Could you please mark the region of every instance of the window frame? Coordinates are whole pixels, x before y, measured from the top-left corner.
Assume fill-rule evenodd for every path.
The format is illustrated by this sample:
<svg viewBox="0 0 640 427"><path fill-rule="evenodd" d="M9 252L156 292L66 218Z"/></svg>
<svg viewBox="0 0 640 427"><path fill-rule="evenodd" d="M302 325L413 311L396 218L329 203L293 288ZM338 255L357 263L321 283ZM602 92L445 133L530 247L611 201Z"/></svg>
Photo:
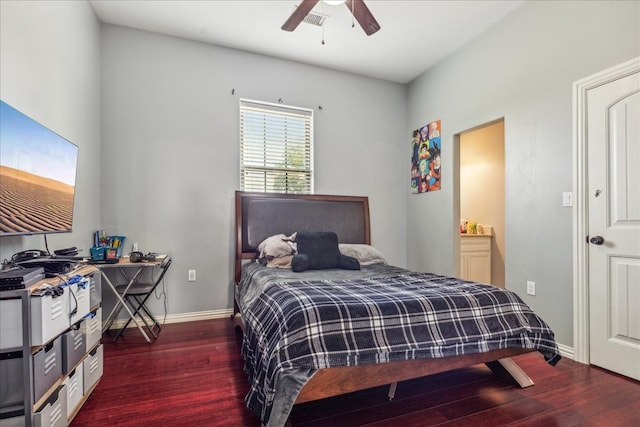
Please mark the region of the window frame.
<svg viewBox="0 0 640 427"><path fill-rule="evenodd" d="M243 98L239 98L239 187L241 191L290 194L314 194L314 110L306 108ZM263 119L265 123L262 127L262 136L245 137L246 129L246 114L254 111L259 118L260 113L264 112ZM258 189L256 185L251 186L247 181L247 171L259 174L264 173L262 189ZM295 150L300 150L302 147L302 167L296 168L291 166L289 162L296 162L289 156L295 156ZM294 174L292 179L304 179L303 191L296 191L295 184L288 185L289 174ZM249 162L245 157L247 145L254 145L254 150L249 156ZM275 159L284 160L284 166L280 167L268 163L273 163ZM276 181L284 178L284 189L278 189ZM275 121L271 123L266 123L270 115L275 116ZM278 118L283 121L282 126L278 127ZM256 160L263 163L262 165L255 164ZM277 136L274 140L274 129ZM260 131L260 124L256 128ZM259 185L258 178L255 183ZM291 125L287 123L288 118Z"/></svg>

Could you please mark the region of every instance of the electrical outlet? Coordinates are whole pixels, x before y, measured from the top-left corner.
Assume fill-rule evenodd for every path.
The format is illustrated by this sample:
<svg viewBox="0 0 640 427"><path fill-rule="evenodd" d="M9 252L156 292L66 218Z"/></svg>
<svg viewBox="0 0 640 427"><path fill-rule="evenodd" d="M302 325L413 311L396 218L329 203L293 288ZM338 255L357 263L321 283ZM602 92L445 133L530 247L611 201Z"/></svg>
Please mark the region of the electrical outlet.
<svg viewBox="0 0 640 427"><path fill-rule="evenodd" d="M530 295L536 295L536 293L535 282L531 281L527 281L527 294Z"/></svg>
<svg viewBox="0 0 640 427"><path fill-rule="evenodd" d="M195 282L196 280L196 270L194 269L190 270L188 270L188 281L191 282Z"/></svg>

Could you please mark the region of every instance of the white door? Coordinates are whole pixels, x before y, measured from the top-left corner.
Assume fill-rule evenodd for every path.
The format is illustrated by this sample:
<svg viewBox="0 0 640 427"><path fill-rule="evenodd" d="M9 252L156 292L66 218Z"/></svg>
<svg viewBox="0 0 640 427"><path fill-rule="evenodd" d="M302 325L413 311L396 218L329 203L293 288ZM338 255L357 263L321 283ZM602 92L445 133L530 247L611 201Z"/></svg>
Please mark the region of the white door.
<svg viewBox="0 0 640 427"><path fill-rule="evenodd" d="M640 72L636 72L603 85L590 89L587 95L587 134L588 180L587 184L588 200L588 269L590 336L590 360L592 364L640 380Z"/></svg>

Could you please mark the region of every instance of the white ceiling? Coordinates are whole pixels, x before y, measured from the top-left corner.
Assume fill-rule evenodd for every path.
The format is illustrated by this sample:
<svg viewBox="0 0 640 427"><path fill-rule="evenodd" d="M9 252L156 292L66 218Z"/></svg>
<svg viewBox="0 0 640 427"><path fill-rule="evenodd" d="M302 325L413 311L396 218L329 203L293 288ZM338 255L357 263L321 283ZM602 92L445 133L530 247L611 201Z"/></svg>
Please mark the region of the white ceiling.
<svg viewBox="0 0 640 427"><path fill-rule="evenodd" d="M367 0L366 4L382 28L377 33L367 37L356 21L353 29L351 13L345 5L330 6L320 1L312 10L329 16L324 23L324 46L322 42L323 28L303 23L293 32L286 32L280 28L301 0L276 0L129 0L125 1L103 0L89 0L101 22L185 38L354 73L401 83L407 83L437 62L500 20L525 1L445 0Z"/></svg>

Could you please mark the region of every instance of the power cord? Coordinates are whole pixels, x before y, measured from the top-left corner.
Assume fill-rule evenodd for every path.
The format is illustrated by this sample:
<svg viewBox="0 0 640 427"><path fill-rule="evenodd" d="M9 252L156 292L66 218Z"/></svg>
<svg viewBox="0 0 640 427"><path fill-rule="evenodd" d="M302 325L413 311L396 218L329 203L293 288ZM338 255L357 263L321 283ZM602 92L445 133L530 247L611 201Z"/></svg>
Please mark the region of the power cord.
<svg viewBox="0 0 640 427"><path fill-rule="evenodd" d="M36 296L50 296L54 298L64 295L64 288L69 288L69 293L73 300L73 307L71 306L72 302L71 298L69 299L68 316L70 318L77 314L79 307L79 303L75 292L71 288L72 285L77 284L79 289L85 289L88 285L88 281L84 280L83 276L77 274L71 277L61 273L55 276L62 281L56 286L46 283L40 286L33 294Z"/></svg>
<svg viewBox="0 0 640 427"><path fill-rule="evenodd" d="M52 296L52 298L56 298L64 294L64 289L58 286L53 286L50 284L46 283L42 285L33 292L33 295L38 296Z"/></svg>
<svg viewBox="0 0 640 427"><path fill-rule="evenodd" d="M78 301L76 296L70 286L78 282L77 275L69 278L64 274L56 274L58 278L64 282L62 284L58 285L60 288L67 287L69 288L69 292L73 299L75 305L71 309L71 298L69 301L68 314L69 318L73 317L78 311Z"/></svg>
<svg viewBox="0 0 640 427"><path fill-rule="evenodd" d="M163 304L164 314L162 324L162 326L164 326L166 322L167 312L168 312L167 307L167 302L166 281L166 277L162 277L162 289L160 293L158 295L158 290L157 286L154 292L155 296L155 297L158 301L161 298L163 298Z"/></svg>

